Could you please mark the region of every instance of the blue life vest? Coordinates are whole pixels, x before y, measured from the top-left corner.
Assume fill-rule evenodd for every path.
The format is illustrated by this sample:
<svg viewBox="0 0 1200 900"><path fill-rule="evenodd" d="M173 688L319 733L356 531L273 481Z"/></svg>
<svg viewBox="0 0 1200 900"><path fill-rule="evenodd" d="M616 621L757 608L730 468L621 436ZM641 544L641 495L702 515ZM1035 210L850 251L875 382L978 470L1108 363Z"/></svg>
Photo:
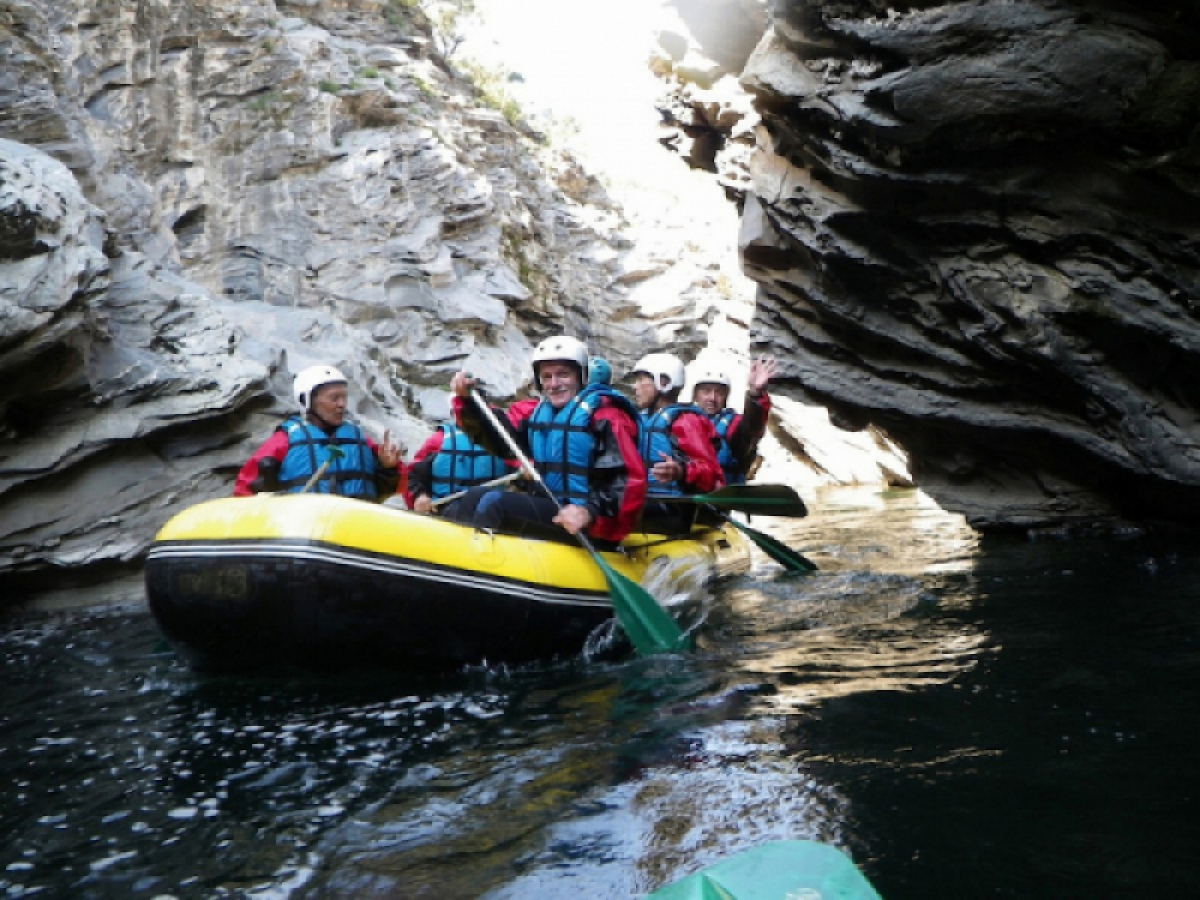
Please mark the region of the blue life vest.
<svg viewBox="0 0 1200 900"><path fill-rule="evenodd" d="M585 504L589 498L589 478L595 450L595 440L590 427L594 412L602 406L602 398L608 397L628 412L632 421L637 422L636 412L627 399L605 384L589 384L558 411L547 400L542 398L527 421L526 428L532 459L546 484L561 504Z"/></svg>
<svg viewBox="0 0 1200 900"><path fill-rule="evenodd" d="M711 418L720 442L717 451L717 458L725 475L725 485L738 485L746 483L745 474L737 471L738 465L729 443L728 432L737 414L732 408L726 408Z"/></svg>
<svg viewBox="0 0 1200 900"><path fill-rule="evenodd" d="M685 496L682 483L677 480L665 484L653 478L649 473L655 464L663 461L662 454L670 458L677 458L677 445L671 434L671 427L681 414L695 414L704 416L703 411L694 404L675 403L653 412L642 412L639 450L648 472L648 484L647 496Z"/></svg>
<svg viewBox="0 0 1200 900"><path fill-rule="evenodd" d="M442 424L439 429L444 433L441 447L432 460L430 489L433 497L439 499L505 475L508 469L503 460L491 454L470 440L467 435L453 424Z"/></svg>
<svg viewBox="0 0 1200 900"><path fill-rule="evenodd" d="M280 468L279 477L280 489L285 492L300 493L311 478L330 458L330 447L335 446L343 454L330 464L311 491L318 493L335 493L343 496L371 500L378 499L375 478L377 468L374 455L367 444L361 429L349 422L344 422L331 434L312 424L292 417L279 426L288 434L289 446Z"/></svg>

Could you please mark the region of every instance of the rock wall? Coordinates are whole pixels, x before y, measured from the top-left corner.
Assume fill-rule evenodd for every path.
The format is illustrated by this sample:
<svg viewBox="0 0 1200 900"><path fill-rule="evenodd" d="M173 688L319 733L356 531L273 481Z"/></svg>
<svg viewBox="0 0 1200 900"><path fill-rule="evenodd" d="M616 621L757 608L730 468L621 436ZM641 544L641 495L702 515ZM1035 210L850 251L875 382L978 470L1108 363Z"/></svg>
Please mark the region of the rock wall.
<svg viewBox="0 0 1200 900"><path fill-rule="evenodd" d="M411 450L446 408L445 380L459 366L481 374L498 397L528 390L528 350L541 335L566 329L586 336L621 369L650 347L700 348L723 292L720 280L657 292L621 217L597 180L547 145L440 57L421 13L403 0L200 0L130 4L113 0L0 0L0 493L0 580L27 591L137 563L157 527L180 505L227 492L237 466L287 409L291 373L319 359L345 367L355 384L355 414L372 433L389 426ZM915 480L939 502L985 529L1123 518L1195 521L1200 483L1197 301L1200 221L1200 10L1194 4L988 0L944 4L801 0L678 1L687 34L664 35L661 68L678 90L663 106L669 142L697 169L714 171L740 208L743 268L759 283L754 343L784 361L773 444L828 480L857 480L879 465L887 482ZM828 407L835 423L863 435L851 473L811 441L818 423L801 402ZM716 8L738 25L714 24Z"/></svg>
<svg viewBox="0 0 1200 900"><path fill-rule="evenodd" d="M0 577L20 593L95 578L138 560L160 524L183 504L229 492L236 468L288 409L291 374L318 360L337 364L352 377L354 414L371 434L390 427L411 453L448 408L445 386L456 368L470 368L500 398L528 389L528 352L539 337L562 329L581 334L622 368L645 348L654 327L626 296L622 220L597 181L539 139L435 53L428 24L413 5L395 0L200 0L130 4L121 0L0 0L0 389Z"/></svg>
<svg viewBox="0 0 1200 900"><path fill-rule="evenodd" d="M879 427L910 451L915 480L943 506L963 513L977 526L1001 528L1126 518L1194 523L1200 516L1200 10L1197 3L1023 0L886 4L870 0L775 0L771 25L740 76L762 118L753 154L725 174L743 204L741 243L745 269L760 285L755 333L758 344L785 359L784 392L826 406L844 428Z"/></svg>

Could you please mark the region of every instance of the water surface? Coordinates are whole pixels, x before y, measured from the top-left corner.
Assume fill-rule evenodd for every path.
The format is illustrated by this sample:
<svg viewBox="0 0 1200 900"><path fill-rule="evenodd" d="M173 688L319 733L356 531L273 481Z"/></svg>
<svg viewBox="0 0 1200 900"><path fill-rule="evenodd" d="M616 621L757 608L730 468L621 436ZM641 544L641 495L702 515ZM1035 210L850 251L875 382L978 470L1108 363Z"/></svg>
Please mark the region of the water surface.
<svg viewBox="0 0 1200 900"><path fill-rule="evenodd" d="M1185 896L1192 892L1197 790L1191 736L1200 733L1200 557L1188 541L1144 536L983 540L914 493L842 492L823 497L812 516L788 529L769 528L822 566L814 577L787 577L761 556L750 575L721 584L698 651L685 657L558 662L529 667L423 676L204 678L188 672L139 606L8 616L0 625L0 892L10 897L249 897L632 898L740 849L774 838L812 838L839 845L861 866L886 898Z"/></svg>

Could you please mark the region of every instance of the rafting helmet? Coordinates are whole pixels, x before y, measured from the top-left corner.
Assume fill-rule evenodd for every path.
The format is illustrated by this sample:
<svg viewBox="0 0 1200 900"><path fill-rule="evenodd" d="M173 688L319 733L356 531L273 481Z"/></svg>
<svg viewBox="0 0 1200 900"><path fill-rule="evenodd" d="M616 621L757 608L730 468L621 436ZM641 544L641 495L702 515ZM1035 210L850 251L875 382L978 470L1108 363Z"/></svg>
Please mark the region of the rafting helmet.
<svg viewBox="0 0 1200 900"><path fill-rule="evenodd" d="M731 387L731 380L727 374L715 367L711 366L698 370L695 376L692 380L693 384L693 390L704 384L712 384L720 386L724 388L728 391Z"/></svg>
<svg viewBox="0 0 1200 900"><path fill-rule="evenodd" d="M669 393L679 391L683 387L685 380L685 369L683 363L675 356L665 353L652 353L639 360L633 369L631 374L645 373L653 378L656 390L660 393Z"/></svg>
<svg viewBox="0 0 1200 900"><path fill-rule="evenodd" d="M538 375L538 367L541 362L558 361L573 363L577 366L581 382L587 377L589 358L588 348L581 340L568 336L556 336L541 341L534 349L531 361L536 382Z"/></svg>
<svg viewBox="0 0 1200 900"><path fill-rule="evenodd" d="M330 384L347 384L347 379L337 368L327 365L314 365L306 368L296 375L293 384L293 396L303 412L307 413L310 408L313 395L320 387Z"/></svg>

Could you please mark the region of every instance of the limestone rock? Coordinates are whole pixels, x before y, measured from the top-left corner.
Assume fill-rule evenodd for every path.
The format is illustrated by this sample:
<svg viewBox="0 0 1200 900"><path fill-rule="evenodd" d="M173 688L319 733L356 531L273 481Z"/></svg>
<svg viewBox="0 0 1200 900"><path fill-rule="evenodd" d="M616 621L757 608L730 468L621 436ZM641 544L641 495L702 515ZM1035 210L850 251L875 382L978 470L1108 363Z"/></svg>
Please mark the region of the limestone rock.
<svg viewBox="0 0 1200 900"><path fill-rule="evenodd" d="M436 54L427 23L415 9L378 0L201 0L133 5L115 0L8 0L0 21L0 228L0 579L21 578L22 591L85 582L139 561L160 524L184 505L229 492L238 466L290 409L290 377L307 364L329 361L352 379L352 414L376 438L389 428L411 454L446 410L445 386L456 368L470 368L502 400L528 391L532 342L556 330L580 333L617 364L640 353L653 327L624 297L620 230L594 224L614 215L600 185L487 103L479 88Z"/></svg>

